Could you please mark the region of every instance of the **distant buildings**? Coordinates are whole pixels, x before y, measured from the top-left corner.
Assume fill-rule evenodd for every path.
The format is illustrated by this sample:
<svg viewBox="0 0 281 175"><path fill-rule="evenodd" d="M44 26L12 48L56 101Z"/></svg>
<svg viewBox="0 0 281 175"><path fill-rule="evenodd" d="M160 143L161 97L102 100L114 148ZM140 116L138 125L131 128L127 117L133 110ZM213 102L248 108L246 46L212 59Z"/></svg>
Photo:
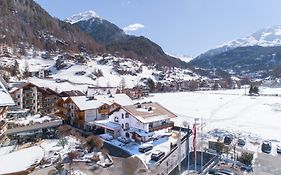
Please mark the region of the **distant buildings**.
<svg viewBox="0 0 281 175"><path fill-rule="evenodd" d="M50 73L49 70L43 69L39 69L41 70L31 71L29 72L29 76L32 77L36 77L42 79L48 78Z"/></svg>
<svg viewBox="0 0 281 175"><path fill-rule="evenodd" d="M98 86L100 87L88 87L87 94L87 96L100 95L115 94L116 94L116 93L118 89L117 87L102 87Z"/></svg>
<svg viewBox="0 0 281 175"><path fill-rule="evenodd" d="M2 43L0 45L0 56L3 57L11 57L12 51L12 49L9 45Z"/></svg>
<svg viewBox="0 0 281 175"><path fill-rule="evenodd" d="M62 97L66 97L77 96L83 96L87 95L82 92L78 90L72 90L70 91L63 91L59 94L61 98Z"/></svg>
<svg viewBox="0 0 281 175"><path fill-rule="evenodd" d="M2 79L0 76L0 146L3 143L6 137L5 138L5 133L7 129L6 117L8 109L8 106L10 106L14 105L14 102L6 88L5 87Z"/></svg>

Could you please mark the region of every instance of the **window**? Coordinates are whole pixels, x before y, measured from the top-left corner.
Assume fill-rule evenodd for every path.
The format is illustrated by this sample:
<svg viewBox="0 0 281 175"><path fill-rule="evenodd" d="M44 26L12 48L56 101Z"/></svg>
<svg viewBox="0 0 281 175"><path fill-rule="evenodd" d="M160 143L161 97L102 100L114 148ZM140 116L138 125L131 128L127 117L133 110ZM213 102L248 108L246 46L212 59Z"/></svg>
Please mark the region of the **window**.
<svg viewBox="0 0 281 175"><path fill-rule="evenodd" d="M126 130L129 129L129 123L127 123L126 122L125 127Z"/></svg>
<svg viewBox="0 0 281 175"><path fill-rule="evenodd" d="M124 119L124 114L122 112L122 119Z"/></svg>
<svg viewBox="0 0 281 175"><path fill-rule="evenodd" d="M124 129L124 124L122 122L122 129Z"/></svg>
<svg viewBox="0 0 281 175"><path fill-rule="evenodd" d="M129 118L129 113L126 113L125 117L128 118Z"/></svg>
<svg viewBox="0 0 281 175"><path fill-rule="evenodd" d="M149 123L149 128L153 128L153 123Z"/></svg>
<svg viewBox="0 0 281 175"><path fill-rule="evenodd" d="M17 106L20 106L20 102L16 103L19 105Z"/></svg>
<svg viewBox="0 0 281 175"><path fill-rule="evenodd" d="M118 121L118 117L115 116L114 118L114 122L117 122L118 124L119 119ZM123 125L123 124L122 123L122 125Z"/></svg>

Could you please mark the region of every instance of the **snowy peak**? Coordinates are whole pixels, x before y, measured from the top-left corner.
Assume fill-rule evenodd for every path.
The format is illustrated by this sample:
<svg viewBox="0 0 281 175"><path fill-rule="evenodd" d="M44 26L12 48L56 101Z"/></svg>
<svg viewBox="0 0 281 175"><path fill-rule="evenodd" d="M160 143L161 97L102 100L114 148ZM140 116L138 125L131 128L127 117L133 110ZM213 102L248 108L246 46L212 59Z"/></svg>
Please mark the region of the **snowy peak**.
<svg viewBox="0 0 281 175"><path fill-rule="evenodd" d="M266 44L272 46L281 45L281 26L276 26L274 27L268 27L258 31L256 33L252 34L252 37L256 39L256 40L260 42L260 45L264 45Z"/></svg>
<svg viewBox="0 0 281 175"><path fill-rule="evenodd" d="M83 12L76 14L75 14L70 17L66 19L66 22L68 22L72 24L74 24L81 21L86 21L93 18L100 18L97 14L97 13L91 10Z"/></svg>
<svg viewBox="0 0 281 175"><path fill-rule="evenodd" d="M275 26L273 27L268 27L260 30L247 37L242 38L228 42L218 46L217 48L227 47L230 48L242 47L251 46L260 46L264 47L279 46L281 45L281 26Z"/></svg>
<svg viewBox="0 0 281 175"><path fill-rule="evenodd" d="M217 46L215 48L208 51L200 55L201 56L212 56L229 51L238 47L244 47L255 46L268 47L281 46L281 26L276 26L272 27L268 27L261 29L249 36L230 41Z"/></svg>

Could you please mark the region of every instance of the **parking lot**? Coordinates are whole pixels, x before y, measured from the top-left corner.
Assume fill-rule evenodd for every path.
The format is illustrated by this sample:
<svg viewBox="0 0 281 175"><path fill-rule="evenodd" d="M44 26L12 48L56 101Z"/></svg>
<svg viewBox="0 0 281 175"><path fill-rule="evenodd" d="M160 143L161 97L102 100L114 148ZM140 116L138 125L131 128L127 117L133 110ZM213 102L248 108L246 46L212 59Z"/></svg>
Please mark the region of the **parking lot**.
<svg viewBox="0 0 281 175"><path fill-rule="evenodd" d="M256 160L255 158L254 169L254 174L257 175L280 175L281 173L281 155L279 155L275 156L263 153L258 153L257 156Z"/></svg>

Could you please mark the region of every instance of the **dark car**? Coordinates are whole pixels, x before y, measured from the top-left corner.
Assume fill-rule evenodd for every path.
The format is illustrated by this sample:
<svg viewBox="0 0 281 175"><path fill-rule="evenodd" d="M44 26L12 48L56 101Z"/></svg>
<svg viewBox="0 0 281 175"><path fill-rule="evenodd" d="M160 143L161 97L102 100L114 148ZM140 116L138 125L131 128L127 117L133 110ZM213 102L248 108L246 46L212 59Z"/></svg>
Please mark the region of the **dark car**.
<svg viewBox="0 0 281 175"><path fill-rule="evenodd" d="M157 150L151 154L151 160L155 161L159 161L161 159L165 156L165 152L158 150Z"/></svg>
<svg viewBox="0 0 281 175"><path fill-rule="evenodd" d="M144 153L153 149L153 145L151 144L144 144L139 147L139 152L140 152Z"/></svg>
<svg viewBox="0 0 281 175"><path fill-rule="evenodd" d="M229 136L225 136L224 141L225 146L226 145L230 145L233 139L233 136L231 135L227 135Z"/></svg>
<svg viewBox="0 0 281 175"><path fill-rule="evenodd" d="M246 142L245 139L241 138L238 138L238 146L245 146Z"/></svg>
<svg viewBox="0 0 281 175"><path fill-rule="evenodd" d="M281 154L281 145L277 145L277 153L280 154Z"/></svg>
<svg viewBox="0 0 281 175"><path fill-rule="evenodd" d="M261 148L262 152L266 153L270 153L272 149L272 145L271 142L267 141L264 141L261 146Z"/></svg>
<svg viewBox="0 0 281 175"><path fill-rule="evenodd" d="M223 174L221 175L238 175L236 173L226 169L211 169L210 171L209 169L209 174L219 175Z"/></svg>

